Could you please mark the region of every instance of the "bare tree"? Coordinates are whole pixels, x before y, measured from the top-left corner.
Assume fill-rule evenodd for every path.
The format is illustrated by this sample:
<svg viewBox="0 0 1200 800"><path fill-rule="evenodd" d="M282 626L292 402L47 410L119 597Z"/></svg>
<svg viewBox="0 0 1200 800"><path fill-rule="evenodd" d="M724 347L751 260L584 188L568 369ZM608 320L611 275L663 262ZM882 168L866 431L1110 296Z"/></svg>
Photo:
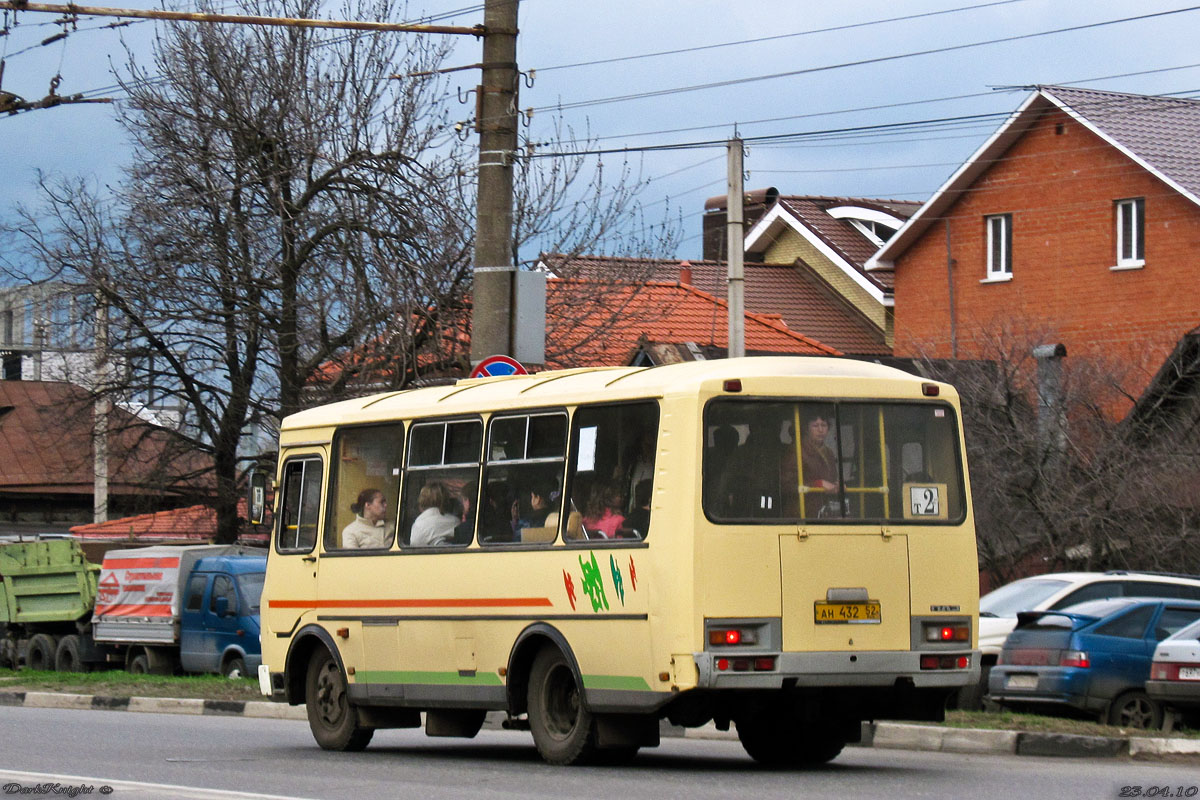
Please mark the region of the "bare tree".
<svg viewBox="0 0 1200 800"><path fill-rule="evenodd" d="M1013 321L985 329L967 349L979 358L972 361L924 360L924 370L955 385L961 394L981 566L999 584L1031 573L1065 569L1141 569L1194 572L1200 569L1200 508L1194 499L1194 484L1200 470L1195 401L1180 415L1136 413L1127 417L1131 364L1112 361L1100 353L1054 355L1039 364L1034 349L1056 339L1050 331Z"/></svg>
<svg viewBox="0 0 1200 800"><path fill-rule="evenodd" d="M103 193L83 181L43 180L44 208L23 211L14 232L39 268L32 274L7 259L9 271L94 290L110 319L107 346L120 369L108 369L96 388L129 403L151 403L176 415L176 434L188 445L211 455L216 478L218 537L225 542L236 536L239 465L247 434L307 405L365 389L406 386L424 374L444 374L465 367L470 277L475 153L455 135L443 82L433 73L447 56L449 44L418 36L389 34L342 35L310 29L180 24L162 28L147 66L132 54L120 84L129 97L118 113L134 150L123 183ZM560 232L578 249L606 239L635 208L626 175L610 190L600 171L589 181L582 162L523 162L516 246ZM241 0L240 11L261 16L312 17L320 10L316 0ZM392 0L349 0L342 17L389 20L399 14Z"/></svg>

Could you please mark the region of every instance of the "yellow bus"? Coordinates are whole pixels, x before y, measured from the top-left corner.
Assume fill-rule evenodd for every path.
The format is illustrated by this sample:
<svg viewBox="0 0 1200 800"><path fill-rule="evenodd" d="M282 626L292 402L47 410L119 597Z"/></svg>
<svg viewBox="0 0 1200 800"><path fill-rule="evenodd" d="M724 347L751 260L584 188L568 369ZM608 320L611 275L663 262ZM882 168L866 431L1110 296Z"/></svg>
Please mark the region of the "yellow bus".
<svg viewBox="0 0 1200 800"><path fill-rule="evenodd" d="M685 727L733 724L747 753L761 763L790 765L826 762L859 737L862 720L941 720L947 695L978 680L976 546L955 390L884 366L841 359L756 357L639 368L598 368L476 379L341 402L291 415L281 426L274 534L262 602L262 693L292 704L306 703L312 734L323 749L362 750L378 728L425 727L426 735L474 737L489 710L507 713L505 727L530 730L539 753L552 763L624 759L659 741L660 719Z"/></svg>

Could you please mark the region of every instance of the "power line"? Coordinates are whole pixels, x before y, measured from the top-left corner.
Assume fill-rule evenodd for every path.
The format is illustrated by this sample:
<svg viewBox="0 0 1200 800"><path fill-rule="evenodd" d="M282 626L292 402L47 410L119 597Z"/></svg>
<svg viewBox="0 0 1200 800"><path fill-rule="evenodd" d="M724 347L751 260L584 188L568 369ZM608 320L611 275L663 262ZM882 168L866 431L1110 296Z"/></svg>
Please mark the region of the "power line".
<svg viewBox="0 0 1200 800"><path fill-rule="evenodd" d="M536 72L547 72L565 69L608 64L730 47L847 30L967 11L1028 1L1026 0L995 0L991 2L962 7L829 27L748 39L626 56L616 57L537 68Z"/></svg>
<svg viewBox="0 0 1200 800"><path fill-rule="evenodd" d="M928 55L954 52L986 46L1085 30L1191 12L1200 10L1200 6L1189 7L1055 29L962 44L865 59L762 75L731 79L668 89L614 96L534 108L534 112L558 111L679 94L750 83L894 61Z"/></svg>

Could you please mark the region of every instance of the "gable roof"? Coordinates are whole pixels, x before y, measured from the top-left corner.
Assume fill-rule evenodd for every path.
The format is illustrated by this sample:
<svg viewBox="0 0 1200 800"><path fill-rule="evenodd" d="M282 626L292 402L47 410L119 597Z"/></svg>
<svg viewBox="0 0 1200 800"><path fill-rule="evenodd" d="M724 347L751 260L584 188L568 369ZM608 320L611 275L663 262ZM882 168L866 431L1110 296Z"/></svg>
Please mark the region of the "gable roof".
<svg viewBox="0 0 1200 800"><path fill-rule="evenodd" d="M1134 94L1056 86L1038 86L987 141L981 146L867 263L868 272L893 269L895 259L911 246L928 228L1048 110L1061 110L1192 202L1200 205L1200 100Z"/></svg>
<svg viewBox="0 0 1200 800"><path fill-rule="evenodd" d="M851 219L871 219L899 228L922 205L916 202L828 196L781 196L746 233L746 253L764 253L785 229L790 229L808 241L880 302L890 302L892 287L891 274L886 272L867 273L864 266L878 248L879 244L853 223Z"/></svg>
<svg viewBox="0 0 1200 800"><path fill-rule="evenodd" d="M0 474L0 493L92 495L94 483L92 448L94 406L86 389L64 382L0 380L0 386ZM176 451L168 432L148 424L121 409L113 409L109 422L109 493L152 493L152 486L167 492L211 492L211 481L195 477L211 465L197 453ZM182 482L170 475L190 477Z"/></svg>
<svg viewBox="0 0 1200 800"><path fill-rule="evenodd" d="M547 281L547 341L554 340L559 356L548 356L548 367L627 365L644 342L728 346L728 304L723 300L687 284L652 281L634 284L581 279L551 279ZM839 350L788 328L776 317L749 312L745 313L745 347L748 354L842 355Z"/></svg>
<svg viewBox="0 0 1200 800"><path fill-rule="evenodd" d="M797 270L794 266L746 263L744 269L745 309L767 318L777 317L790 331L806 335L847 355L890 355L883 333L869 320L817 277ZM567 263L577 277L602 281L609 276L627 274L644 274L651 280L666 283L679 283L684 270L690 272L690 285L713 298L724 298L727 285L727 264L720 260L631 259L584 255L571 258Z"/></svg>

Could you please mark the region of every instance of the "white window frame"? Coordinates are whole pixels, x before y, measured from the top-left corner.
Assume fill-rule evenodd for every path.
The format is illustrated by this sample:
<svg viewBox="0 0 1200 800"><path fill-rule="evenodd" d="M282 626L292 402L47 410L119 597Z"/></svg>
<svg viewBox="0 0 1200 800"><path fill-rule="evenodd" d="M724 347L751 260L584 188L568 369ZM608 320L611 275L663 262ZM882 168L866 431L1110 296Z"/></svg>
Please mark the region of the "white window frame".
<svg viewBox="0 0 1200 800"><path fill-rule="evenodd" d="M1008 281L1012 279L1012 214L997 214L984 216L986 235L986 254L987 274L983 282L991 282ZM999 258L995 258L998 250Z"/></svg>
<svg viewBox="0 0 1200 800"><path fill-rule="evenodd" d="M1129 198L1115 201L1116 251L1116 263L1112 269L1134 269L1143 267L1145 263L1144 252L1145 211L1144 198ZM1126 241L1125 231L1127 218L1132 216L1130 241Z"/></svg>

